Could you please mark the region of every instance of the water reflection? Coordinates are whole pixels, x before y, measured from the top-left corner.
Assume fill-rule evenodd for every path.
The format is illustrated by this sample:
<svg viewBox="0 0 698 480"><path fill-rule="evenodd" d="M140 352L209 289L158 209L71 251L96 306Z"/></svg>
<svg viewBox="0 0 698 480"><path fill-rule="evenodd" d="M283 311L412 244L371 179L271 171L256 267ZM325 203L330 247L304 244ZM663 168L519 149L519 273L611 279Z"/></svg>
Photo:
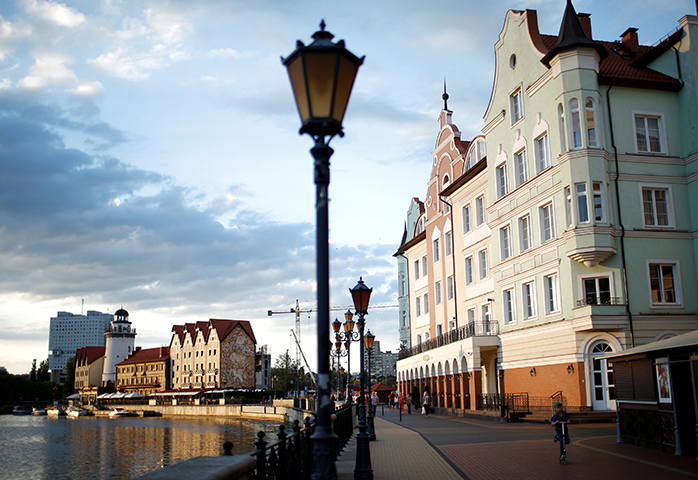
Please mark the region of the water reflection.
<svg viewBox="0 0 698 480"><path fill-rule="evenodd" d="M24 416L0 416L0 449L5 460L0 470L0 479L26 479L49 480L82 478L127 479L196 456L216 456L222 454L222 443L228 440L234 443L233 454L243 454L253 450L257 431L264 430L272 438L276 438L279 424L223 417L108 418L85 417L77 418L59 418Z"/></svg>

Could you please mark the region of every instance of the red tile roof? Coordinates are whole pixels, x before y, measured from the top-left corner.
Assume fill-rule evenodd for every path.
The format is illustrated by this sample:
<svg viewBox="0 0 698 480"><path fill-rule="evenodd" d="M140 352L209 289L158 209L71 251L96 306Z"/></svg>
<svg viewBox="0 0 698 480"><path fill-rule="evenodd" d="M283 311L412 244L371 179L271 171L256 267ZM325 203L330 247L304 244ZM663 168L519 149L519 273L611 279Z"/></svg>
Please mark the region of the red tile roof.
<svg viewBox="0 0 698 480"><path fill-rule="evenodd" d="M123 365L139 363L148 363L158 361L164 361L169 360L169 347L163 347L159 347L147 349L140 349L135 351L126 359L117 365Z"/></svg>
<svg viewBox="0 0 698 480"><path fill-rule="evenodd" d="M83 366L88 365L99 359L99 358L104 356L105 352L105 347L91 346L93 347L86 347L80 348L76 350L76 358L75 362L76 366Z"/></svg>
<svg viewBox="0 0 698 480"><path fill-rule="evenodd" d="M244 330L256 345L257 342L253 331L249 321L241 320L209 319L211 324L216 330L220 341L223 340L236 326L240 325L243 330Z"/></svg>

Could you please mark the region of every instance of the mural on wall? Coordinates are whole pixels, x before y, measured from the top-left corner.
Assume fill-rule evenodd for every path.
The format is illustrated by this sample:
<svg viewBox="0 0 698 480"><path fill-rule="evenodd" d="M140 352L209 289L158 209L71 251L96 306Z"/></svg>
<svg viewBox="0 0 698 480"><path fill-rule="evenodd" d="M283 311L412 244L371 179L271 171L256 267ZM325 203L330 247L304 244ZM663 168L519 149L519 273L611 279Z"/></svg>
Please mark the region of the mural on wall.
<svg viewBox="0 0 698 480"><path fill-rule="evenodd" d="M656 362L657 386L659 394L659 398L660 402L671 402L670 375L668 360L667 358L657 358Z"/></svg>
<svg viewBox="0 0 698 480"><path fill-rule="evenodd" d="M255 373L254 369L255 353L255 346L253 342L241 326L238 325L227 337L221 344L221 363L222 371L226 381L224 385L228 388L254 388L255 384Z"/></svg>

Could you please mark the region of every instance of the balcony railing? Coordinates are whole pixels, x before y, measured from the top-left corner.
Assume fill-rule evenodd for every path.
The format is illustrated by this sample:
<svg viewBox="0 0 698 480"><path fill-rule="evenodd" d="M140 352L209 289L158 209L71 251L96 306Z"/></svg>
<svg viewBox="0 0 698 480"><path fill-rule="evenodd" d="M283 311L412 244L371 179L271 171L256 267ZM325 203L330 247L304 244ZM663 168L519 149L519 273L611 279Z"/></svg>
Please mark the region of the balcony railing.
<svg viewBox="0 0 698 480"><path fill-rule="evenodd" d="M592 296L583 299L577 300L576 304L578 308L579 307L590 305L625 305L625 302L623 302L621 297L602 296L599 298Z"/></svg>
<svg viewBox="0 0 698 480"><path fill-rule="evenodd" d="M430 350L436 348L457 342L471 337L486 336L495 336L499 334L498 322L494 320L489 321L473 322L440 335L406 350L399 352L399 360L404 359Z"/></svg>

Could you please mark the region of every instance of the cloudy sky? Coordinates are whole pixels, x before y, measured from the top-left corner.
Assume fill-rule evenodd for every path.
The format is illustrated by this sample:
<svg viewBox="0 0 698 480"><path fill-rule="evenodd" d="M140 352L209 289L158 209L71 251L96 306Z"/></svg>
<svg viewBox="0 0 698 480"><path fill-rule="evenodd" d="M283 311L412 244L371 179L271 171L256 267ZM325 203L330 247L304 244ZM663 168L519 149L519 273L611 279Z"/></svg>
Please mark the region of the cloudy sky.
<svg viewBox="0 0 698 480"><path fill-rule="evenodd" d="M557 34L565 3L561 0L496 1L452 0L316 1L154 0L4 0L0 2L0 364L13 373L27 373L33 358L47 359L49 319L59 310L80 313L81 309L113 312L123 305L138 331L136 344L146 348L169 344L171 325L217 318L250 319L259 343L269 345L273 358L294 347L290 336L294 315L267 316L267 310L289 310L298 298L305 309L315 306L314 191L310 138L297 136L299 124L286 73L279 60L293 51L297 38L309 43L321 20L355 55L365 55L345 119L345 138L334 139L330 186L331 302L339 306L352 303L348 292L361 275L374 290L372 305L395 305L397 284L394 258L411 196L423 198L429 174L445 77L455 121L468 139L479 133L492 86L495 44L508 9L537 9L541 33ZM690 0L577 0L576 11L591 13L595 38L615 41L628 26L638 27L641 44L652 44L678 26L678 18L696 11ZM385 350L398 348L397 309L372 309L366 320ZM302 344L314 369L315 315L302 315Z"/></svg>

